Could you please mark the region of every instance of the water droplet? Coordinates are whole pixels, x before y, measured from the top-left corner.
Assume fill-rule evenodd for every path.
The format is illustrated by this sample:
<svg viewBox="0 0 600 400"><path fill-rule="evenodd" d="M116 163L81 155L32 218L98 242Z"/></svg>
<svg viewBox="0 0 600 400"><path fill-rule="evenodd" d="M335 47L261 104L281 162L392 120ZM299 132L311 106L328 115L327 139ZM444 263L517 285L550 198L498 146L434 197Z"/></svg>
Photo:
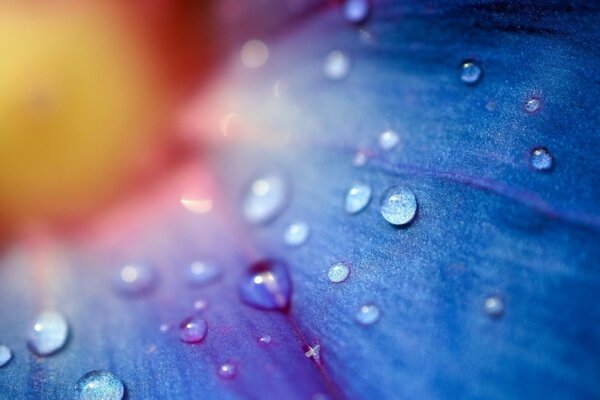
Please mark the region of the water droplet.
<svg viewBox="0 0 600 400"><path fill-rule="evenodd" d="M46 311L37 315L29 329L27 342L29 347L32 352L39 356L48 356L53 354L60 350L66 344L69 333L69 327L67 321L63 315L57 312L51 311Z"/></svg>
<svg viewBox="0 0 600 400"><path fill-rule="evenodd" d="M486 298L484 304L484 309L487 315L493 318L499 318L503 314L504 310L504 304L501 298L497 296L491 296Z"/></svg>
<svg viewBox="0 0 600 400"><path fill-rule="evenodd" d="M181 322L179 329L180 340L185 343L198 343L202 341L206 336L208 330L208 326L205 320L197 317L190 317Z"/></svg>
<svg viewBox="0 0 600 400"><path fill-rule="evenodd" d="M217 263L211 260L205 260L201 261L196 261L191 263L187 271L187 279L190 284L195 286L199 286L206 285L215 281L221 276L221 271Z"/></svg>
<svg viewBox="0 0 600 400"><path fill-rule="evenodd" d="M268 260L255 263L248 270L242 278L240 289L240 298L247 304L260 309L271 310L285 311L289 308L292 289L291 279L289 275L287 266L284 262L275 260Z"/></svg>
<svg viewBox="0 0 600 400"><path fill-rule="evenodd" d="M354 214L358 213L366 208L369 203L371 199L372 194L372 190L370 186L366 184L358 183L354 183L346 193L345 202L345 208L346 212L350 214Z"/></svg>
<svg viewBox="0 0 600 400"><path fill-rule="evenodd" d="M234 379L237 373L237 366L235 363L231 362L227 362L219 366L218 371L218 376L222 379Z"/></svg>
<svg viewBox="0 0 600 400"><path fill-rule="evenodd" d="M381 313L378 307L372 304L367 304L360 307L355 316L356 320L363 325L371 325L378 321L381 315Z"/></svg>
<svg viewBox="0 0 600 400"><path fill-rule="evenodd" d="M350 68L350 61L347 55L342 52L338 50L334 50L329 53L326 58L324 65L324 73L326 77L332 80L340 80L344 78L348 75Z"/></svg>
<svg viewBox="0 0 600 400"><path fill-rule="evenodd" d="M380 209L381 214L385 220L394 225L404 225L410 223L415 217L417 210L417 202L415 194L408 188L401 186L394 186L387 189L381 198Z"/></svg>
<svg viewBox="0 0 600 400"><path fill-rule="evenodd" d="M126 265L120 268L115 275L114 280L115 287L123 294L132 295L144 293L151 289L156 279L156 274L153 268L148 264L140 262L134 262Z"/></svg>
<svg viewBox="0 0 600 400"><path fill-rule="evenodd" d="M343 13L346 20L351 23L358 24L364 22L367 18L370 11L370 7L369 0L346 0L343 6Z"/></svg>
<svg viewBox="0 0 600 400"><path fill-rule="evenodd" d="M269 222L281 212L287 203L288 191L287 183L282 176L275 174L270 174L253 181L245 196L243 203L243 213L247 221L253 224L261 224Z"/></svg>
<svg viewBox="0 0 600 400"><path fill-rule="evenodd" d="M346 280L349 275L350 271L350 267L343 263L335 263L329 268L328 275L330 282L335 283L340 283Z"/></svg>
<svg viewBox="0 0 600 400"><path fill-rule="evenodd" d="M308 238L310 234L310 228L308 224L302 221L296 221L289 225L286 229L284 233L284 241L288 246L295 247L299 246L305 243Z"/></svg>
<svg viewBox="0 0 600 400"><path fill-rule="evenodd" d="M399 144L400 140L399 135L395 132L391 130L387 130L383 132L379 135L378 143L379 141L379 147L384 151L389 151L395 148Z"/></svg>
<svg viewBox="0 0 600 400"><path fill-rule="evenodd" d="M479 82L482 76L482 68L477 62L473 61L465 61L461 66L460 79L465 83L469 85L473 85Z"/></svg>
<svg viewBox="0 0 600 400"><path fill-rule="evenodd" d="M367 152L363 150L358 150L355 154L352 160L352 165L355 167L359 168L365 166L369 158L369 156Z"/></svg>
<svg viewBox="0 0 600 400"><path fill-rule="evenodd" d="M77 381L75 389L77 399L82 400L119 400L123 399L125 392L125 388L121 380L109 371L95 370L85 374Z"/></svg>
<svg viewBox="0 0 600 400"><path fill-rule="evenodd" d="M250 40L244 44L240 52L240 57L242 62L246 67L254 69L262 67L267 61L269 57L269 50L266 44L259 40Z"/></svg>
<svg viewBox="0 0 600 400"><path fill-rule="evenodd" d="M540 108L541 106L541 101L539 97L531 96L533 97L530 97L525 101L524 108L527 113L532 114L536 113Z"/></svg>
<svg viewBox="0 0 600 400"><path fill-rule="evenodd" d="M309 347L307 351L305 352L305 356L308 358L312 358L316 361L318 361L320 358L320 345L318 344L314 345L316 346Z"/></svg>
<svg viewBox="0 0 600 400"><path fill-rule="evenodd" d="M546 171L550 170L553 166L553 157L546 148L542 147L537 147L531 151L530 158L530 164L533 169L540 171Z"/></svg>
<svg viewBox="0 0 600 400"><path fill-rule="evenodd" d="M0 368L3 367L9 363L9 362L12 358L12 353L10 349L6 346L4 345L0 345Z"/></svg>
<svg viewBox="0 0 600 400"><path fill-rule="evenodd" d="M270 335L266 334L262 336L261 336L259 340L260 343L263 344L270 344L272 341L272 339Z"/></svg>
<svg viewBox="0 0 600 400"><path fill-rule="evenodd" d="M167 332L171 329L171 325L167 323L162 323L159 328L159 329L162 333L166 333Z"/></svg>

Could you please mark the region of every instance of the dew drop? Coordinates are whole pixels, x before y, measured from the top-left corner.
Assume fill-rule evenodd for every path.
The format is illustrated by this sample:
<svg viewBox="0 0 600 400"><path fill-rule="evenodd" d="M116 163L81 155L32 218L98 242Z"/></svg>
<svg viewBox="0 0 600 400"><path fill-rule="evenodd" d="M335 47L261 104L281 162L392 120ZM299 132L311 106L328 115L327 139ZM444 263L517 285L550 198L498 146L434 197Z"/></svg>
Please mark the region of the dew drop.
<svg viewBox="0 0 600 400"><path fill-rule="evenodd" d="M246 193L243 202L243 214L248 222L254 224L263 224L269 222L281 212L287 203L288 191L287 183L282 176L275 174L269 174L253 181Z"/></svg>
<svg viewBox="0 0 600 400"><path fill-rule="evenodd" d="M167 323L162 323L159 327L160 332L165 333L171 330L171 325Z"/></svg>
<svg viewBox="0 0 600 400"><path fill-rule="evenodd" d="M363 325L371 325L375 323L380 319L381 313L378 307L372 304L367 304L362 306L361 306L355 315L356 321Z"/></svg>
<svg viewBox="0 0 600 400"><path fill-rule="evenodd" d="M179 329L179 337L182 342L191 344L196 343L200 343L206 336L208 330L208 326L205 320L197 317L190 317L181 322Z"/></svg>
<svg viewBox="0 0 600 400"><path fill-rule="evenodd" d="M550 170L553 166L553 157L547 149L543 147L537 147L532 150L530 154L530 164L532 168L538 171L546 171Z"/></svg>
<svg viewBox="0 0 600 400"><path fill-rule="evenodd" d="M48 356L53 354L63 348L67 341L69 334L69 326L67 321L63 315L57 312L51 311L46 311L37 315L29 329L27 339L29 349L35 354L39 356Z"/></svg>
<svg viewBox="0 0 600 400"><path fill-rule="evenodd" d="M355 167L359 168L364 166L367 162L369 157L368 153L363 150L358 150L354 155L353 159L352 160L352 165Z"/></svg>
<svg viewBox="0 0 600 400"><path fill-rule="evenodd" d="M344 78L348 75L350 68L350 60L347 55L342 52L338 50L335 50L330 52L327 56L323 67L324 73L326 77L332 80L340 80Z"/></svg>
<svg viewBox="0 0 600 400"><path fill-rule="evenodd" d="M379 147L384 151L389 151L395 148L399 144L400 140L399 135L395 132L391 130L387 130L383 132L379 135L378 143L379 141Z"/></svg>
<svg viewBox="0 0 600 400"><path fill-rule="evenodd" d="M296 221L289 225L286 229L284 233L284 241L288 246L292 247L296 247L300 246L306 242L310 234L310 229L309 225L305 222L301 221Z"/></svg>
<svg viewBox="0 0 600 400"><path fill-rule="evenodd" d="M155 282L156 274L153 268L148 264L140 262L135 262L124 265L120 268L115 275L113 281L117 290L124 294L131 295L141 294L150 290Z"/></svg>
<svg viewBox="0 0 600 400"><path fill-rule="evenodd" d="M0 368L3 367L9 363L9 362L12 358L12 353L10 349L6 346L4 345L0 345Z"/></svg>
<svg viewBox="0 0 600 400"><path fill-rule="evenodd" d="M266 334L259 338L259 342L266 345L271 343L272 342L272 338L270 335Z"/></svg>
<svg viewBox="0 0 600 400"><path fill-rule="evenodd" d="M484 304L484 309L487 315L493 318L499 318L503 314L504 310L504 304L501 298L497 296L491 296L486 298Z"/></svg>
<svg viewBox="0 0 600 400"><path fill-rule="evenodd" d="M329 269L328 274L328 278L330 282L335 283L340 283L346 280L349 275L350 271L350 267L343 263L334 263Z"/></svg>
<svg viewBox="0 0 600 400"><path fill-rule="evenodd" d="M367 184L358 183L354 183L347 192L345 198L345 211L350 214L356 214L364 210L369 203L372 195L372 191L371 187Z"/></svg>
<svg viewBox="0 0 600 400"><path fill-rule="evenodd" d="M461 66L460 78L464 83L469 85L473 85L479 82L482 76L482 68L477 62L473 61L465 61Z"/></svg>
<svg viewBox="0 0 600 400"><path fill-rule="evenodd" d="M358 24L362 23L366 20L368 16L370 11L370 7L369 0L346 0L343 6L343 14L346 20L351 23Z"/></svg>
<svg viewBox="0 0 600 400"><path fill-rule="evenodd" d="M536 113L539 110L541 106L541 102L540 98L535 96L531 96L525 101L524 108L527 113L532 114Z"/></svg>
<svg viewBox="0 0 600 400"><path fill-rule="evenodd" d="M215 281L221 276L221 271L217 263L211 260L204 260L200 261L195 261L190 264L187 273L187 279L190 284L194 286L199 286L206 285Z"/></svg>
<svg viewBox="0 0 600 400"><path fill-rule="evenodd" d="M284 262L275 260L259 261L251 266L242 278L240 286L240 296L242 301L249 305L259 309L268 310L286 311L289 307L292 290L292 285L287 266Z"/></svg>
<svg viewBox="0 0 600 400"><path fill-rule="evenodd" d="M231 362L227 362L219 366L218 371L217 370L218 376L222 379L226 379L226 380L235 378L237 374L237 366L235 363Z"/></svg>
<svg viewBox="0 0 600 400"><path fill-rule="evenodd" d="M410 223L415 217L417 210L417 202L415 194L408 188L401 186L393 186L386 190L381 199L380 208L380 212L384 219L391 224L400 226Z"/></svg>
<svg viewBox="0 0 600 400"><path fill-rule="evenodd" d="M305 355L307 358L311 358L315 360L316 361L320 360L320 347L322 347L318 344L314 345L316 346L309 347L307 351L306 350Z"/></svg>
<svg viewBox="0 0 600 400"><path fill-rule="evenodd" d="M95 370L85 374L77 381L75 389L76 397L79 400L119 400L123 399L125 392L125 388L123 382L111 372L100 370Z"/></svg>
<svg viewBox="0 0 600 400"><path fill-rule="evenodd" d="M246 67L254 69L262 67L267 61L269 57L269 50L266 44L259 40L250 40L244 44L240 52L240 57L242 62Z"/></svg>

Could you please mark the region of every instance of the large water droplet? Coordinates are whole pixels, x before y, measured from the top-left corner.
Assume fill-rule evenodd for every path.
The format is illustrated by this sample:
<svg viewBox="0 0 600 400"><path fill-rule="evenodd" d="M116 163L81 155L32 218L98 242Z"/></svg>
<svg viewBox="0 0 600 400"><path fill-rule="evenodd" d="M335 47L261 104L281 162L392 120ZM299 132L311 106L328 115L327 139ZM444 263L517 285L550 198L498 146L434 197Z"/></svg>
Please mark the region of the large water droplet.
<svg viewBox="0 0 600 400"><path fill-rule="evenodd" d="M179 329L180 340L185 343L198 343L202 341L206 336L208 330L208 326L205 320L197 317L190 317L181 322Z"/></svg>
<svg viewBox="0 0 600 400"><path fill-rule="evenodd" d="M533 169L540 171L547 171L553 168L553 157L547 149L543 147L537 147L532 150L530 154L530 164Z"/></svg>
<svg viewBox="0 0 600 400"><path fill-rule="evenodd" d="M410 223L415 217L417 210L417 202L415 194L408 188L401 186L394 186L387 189L381 198L380 209L381 214L385 220L394 225L404 225Z"/></svg>
<svg viewBox="0 0 600 400"><path fill-rule="evenodd" d="M122 381L109 371L95 370L85 374L78 380L75 388L76 398L79 400L119 400L123 399L125 392L125 388Z"/></svg>
<svg viewBox="0 0 600 400"><path fill-rule="evenodd" d="M222 379L234 379L237 374L237 365L233 362L227 362L221 365L220 365L217 372L218 376Z"/></svg>
<svg viewBox="0 0 600 400"><path fill-rule="evenodd" d="M208 284L218 279L221 275L221 271L217 263L211 260L204 260L200 261L195 261L190 264L187 273L187 279L190 284L196 286L200 286Z"/></svg>
<svg viewBox="0 0 600 400"><path fill-rule="evenodd" d="M346 0L343 6L343 13L346 20L351 23L358 24L364 22L367 18L369 14L370 8L370 4L369 0Z"/></svg>
<svg viewBox="0 0 600 400"><path fill-rule="evenodd" d="M484 309L487 315L493 318L498 318L503 315L504 309L504 303L499 296L491 296L486 298L484 304Z"/></svg>
<svg viewBox="0 0 600 400"><path fill-rule="evenodd" d="M345 208L346 212L350 214L354 214L358 213L364 209L369 203L371 199L372 194L372 190L370 186L366 184L358 183L354 183L346 193L345 202Z"/></svg>
<svg viewBox="0 0 600 400"><path fill-rule="evenodd" d="M127 264L120 268L118 270L113 279L115 287L123 294L132 295L144 293L152 289L156 279L156 274L154 269L148 264L140 262L136 262Z"/></svg>
<svg viewBox="0 0 600 400"><path fill-rule="evenodd" d="M37 315L29 329L27 340L28 346L32 352L39 356L48 356L60 350L66 344L69 333L69 329L68 322L62 314L52 311L46 311Z"/></svg>
<svg viewBox="0 0 600 400"><path fill-rule="evenodd" d="M536 113L540 109L541 105L541 101L539 97L533 96L531 96L525 101L524 108L527 113L532 114Z"/></svg>
<svg viewBox="0 0 600 400"><path fill-rule="evenodd" d="M10 349L6 346L4 345L0 345L0 368L3 367L9 363L9 362L12 358L12 353Z"/></svg>
<svg viewBox="0 0 600 400"><path fill-rule="evenodd" d="M253 264L248 270L242 278L240 286L240 298L247 304L260 309L271 310L285 311L289 308L292 289L292 285L287 266L284 262L276 260L267 260Z"/></svg>
<svg viewBox="0 0 600 400"><path fill-rule="evenodd" d="M391 130L386 130L380 134L378 140L380 148L384 151L389 151L395 148L399 144L400 140L400 136L395 132Z"/></svg>
<svg viewBox="0 0 600 400"><path fill-rule="evenodd" d="M328 275L328 279L333 283L340 283L346 280L349 275L350 271L350 267L343 263L335 263L329 268Z"/></svg>
<svg viewBox="0 0 600 400"><path fill-rule="evenodd" d="M326 77L332 80L340 80L344 78L348 75L350 68L350 60L347 55L342 52L338 50L335 50L330 52L327 56L323 67L324 73Z"/></svg>
<svg viewBox="0 0 600 400"><path fill-rule="evenodd" d="M308 238L310 234L310 227L306 222L302 221L296 221L289 225L286 229L284 233L284 241L287 245L292 247L296 247L300 246L305 243Z"/></svg>
<svg viewBox="0 0 600 400"><path fill-rule="evenodd" d="M247 221L253 224L260 224L267 223L278 215L283 209L287 203L288 191L287 183L283 177L277 174L269 174L253 181L247 191L243 201L243 213Z"/></svg>
<svg viewBox="0 0 600 400"><path fill-rule="evenodd" d="M482 75L482 68L477 62L473 61L465 61L461 66L460 78L463 82L467 84L472 85L476 84L481 79Z"/></svg>
<svg viewBox="0 0 600 400"><path fill-rule="evenodd" d="M371 325L378 321L381 315L381 313L378 307L372 304L367 304L360 307L355 316L355 318L360 324L365 325Z"/></svg>

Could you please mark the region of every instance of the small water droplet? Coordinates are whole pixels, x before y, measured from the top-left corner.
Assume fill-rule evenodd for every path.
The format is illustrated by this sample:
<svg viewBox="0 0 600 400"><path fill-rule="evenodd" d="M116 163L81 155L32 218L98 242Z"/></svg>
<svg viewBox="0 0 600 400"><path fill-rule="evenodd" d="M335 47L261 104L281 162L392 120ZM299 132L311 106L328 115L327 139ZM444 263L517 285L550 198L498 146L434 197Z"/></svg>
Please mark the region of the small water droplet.
<svg viewBox="0 0 600 400"><path fill-rule="evenodd" d="M339 80L344 79L348 75L350 68L350 60L347 55L342 52L338 50L334 50L329 53L326 58L323 69L326 77L332 80Z"/></svg>
<svg viewBox="0 0 600 400"><path fill-rule="evenodd" d="M122 381L109 371L95 370L85 374L77 381L75 389L76 397L79 400L119 400L123 399L125 392L125 388Z"/></svg>
<svg viewBox="0 0 600 400"><path fill-rule="evenodd" d="M499 296L491 296L486 298L484 304L484 309L487 315L493 318L499 318L503 314L504 310L504 304L502 300Z"/></svg>
<svg viewBox="0 0 600 400"><path fill-rule="evenodd" d="M266 334L262 336L261 336L259 340L260 343L263 344L270 344L272 341L272 339L270 335Z"/></svg>
<svg viewBox="0 0 600 400"><path fill-rule="evenodd" d="M356 320L363 325L371 325L375 323L380 319L381 313L378 307L372 304L367 304L360 307L355 316Z"/></svg>
<svg viewBox="0 0 600 400"><path fill-rule="evenodd" d="M284 262L275 260L259 261L251 266L242 278L240 286L240 296L243 302L254 307L265 310L272 310L285 311L289 308L292 289L292 285L287 266Z"/></svg>
<svg viewBox="0 0 600 400"><path fill-rule="evenodd" d="M113 279L115 287L123 294L132 295L140 294L148 292L152 287L155 282L156 274L153 268L148 264L140 262L133 262L125 265L119 268Z"/></svg>
<svg viewBox="0 0 600 400"><path fill-rule="evenodd" d="M9 363L9 362L12 358L12 353L10 349L6 346L4 345L0 345L0 368L3 367Z"/></svg>
<svg viewBox="0 0 600 400"><path fill-rule="evenodd" d="M167 332L171 329L171 325L167 323L164 323L160 325L159 329L162 333L166 333Z"/></svg>
<svg viewBox="0 0 600 400"><path fill-rule="evenodd" d="M415 217L417 210L417 202L415 194L408 188L401 186L394 186L387 189L381 198L380 209L381 214L385 220L394 225L405 225L411 222Z"/></svg>
<svg viewBox="0 0 600 400"><path fill-rule="evenodd" d="M198 311L202 311L207 309L208 307L208 302L205 300L201 299L194 302L194 309Z"/></svg>
<svg viewBox="0 0 600 400"><path fill-rule="evenodd" d="M190 264L187 273L187 279L190 284L194 286L199 286L206 285L215 281L221 276L221 271L217 263L211 260L204 260L200 261L195 261Z"/></svg>
<svg viewBox="0 0 600 400"><path fill-rule="evenodd" d="M352 165L355 167L359 168L365 166L369 158L369 156L367 152L363 150L358 150L355 154L352 160Z"/></svg>
<svg viewBox="0 0 600 400"><path fill-rule="evenodd" d="M259 40L248 40L243 46L240 52L240 57L242 62L246 67L254 69L262 67L267 61L269 57L269 50L266 44Z"/></svg>
<svg viewBox="0 0 600 400"><path fill-rule="evenodd" d="M540 98L535 96L531 96L525 101L524 108L527 113L532 114L536 113L540 109L541 105L541 100Z"/></svg>
<svg viewBox="0 0 600 400"><path fill-rule="evenodd" d="M292 247L296 247L300 246L306 242L310 234L310 228L308 224L302 221L296 221L289 225L286 229L284 233L284 241L287 245Z"/></svg>
<svg viewBox="0 0 600 400"><path fill-rule="evenodd" d="M317 344L313 346L308 348L309 349L305 352L305 356L308 358L312 358L316 361L320 360L320 346L321 345Z"/></svg>
<svg viewBox="0 0 600 400"><path fill-rule="evenodd" d="M346 280L349 275L350 271L350 267L343 263L334 263L329 269L328 274L328 278L330 282L335 283L340 283Z"/></svg>
<svg viewBox="0 0 600 400"><path fill-rule="evenodd" d="M358 213L366 208L369 203L371 199L372 194L372 190L370 186L366 184L358 183L354 183L346 193L345 202L345 211L350 214L354 214Z"/></svg>
<svg viewBox="0 0 600 400"><path fill-rule="evenodd" d="M206 336L208 330L208 326L205 320L197 317L190 317L181 322L179 329L179 335L182 342L191 344L196 343L200 343Z"/></svg>
<svg viewBox="0 0 600 400"><path fill-rule="evenodd" d="M346 0L343 6L343 14L346 20L351 23L358 24L364 22L367 18L369 14L370 10L370 5L369 0Z"/></svg>
<svg viewBox="0 0 600 400"><path fill-rule="evenodd" d="M237 374L237 366L235 363L231 362L227 362L219 366L218 371L218 376L222 379L234 379Z"/></svg>
<svg viewBox="0 0 600 400"><path fill-rule="evenodd" d="M530 164L533 169L540 171L547 171L553 168L553 157L547 149L543 147L537 147L532 150L530 154Z"/></svg>
<svg viewBox="0 0 600 400"><path fill-rule="evenodd" d="M263 224L269 222L281 212L287 203L288 191L288 187L286 181L282 176L275 174L269 174L253 181L246 193L243 203L243 214L248 222L254 224Z"/></svg>
<svg viewBox="0 0 600 400"><path fill-rule="evenodd" d="M483 73L481 66L477 62L473 61L465 61L461 66L460 79L465 83L469 85L473 85L479 82L482 76L482 71Z"/></svg>
<svg viewBox="0 0 600 400"><path fill-rule="evenodd" d="M37 315L29 329L27 340L29 349L35 354L39 356L48 356L53 354L63 348L67 341L69 334L69 327L67 321L63 315L57 312L51 311L46 311Z"/></svg>
<svg viewBox="0 0 600 400"><path fill-rule="evenodd" d="M395 148L399 144L400 140L400 136L395 132L391 130L387 130L383 132L379 135L378 143L379 141L379 147L384 151L389 151Z"/></svg>

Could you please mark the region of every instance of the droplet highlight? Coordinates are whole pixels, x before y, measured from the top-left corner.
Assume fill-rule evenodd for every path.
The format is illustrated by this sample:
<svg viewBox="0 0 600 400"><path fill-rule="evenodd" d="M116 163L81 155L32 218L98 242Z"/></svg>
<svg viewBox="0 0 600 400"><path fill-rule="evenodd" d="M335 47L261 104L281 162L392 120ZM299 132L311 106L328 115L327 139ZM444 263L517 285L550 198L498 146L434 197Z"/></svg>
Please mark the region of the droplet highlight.
<svg viewBox="0 0 600 400"><path fill-rule="evenodd" d="M371 325L377 322L381 318L381 313L378 307L372 304L367 304L360 307L355 316L356 321L362 325Z"/></svg>
<svg viewBox="0 0 600 400"><path fill-rule="evenodd" d="M348 74L350 69L350 60L348 56L342 52L338 50L334 50L329 53L326 58L324 63L323 70L326 77L332 80L341 80L345 78Z"/></svg>
<svg viewBox="0 0 600 400"><path fill-rule="evenodd" d="M220 378L223 379L227 380L235 378L237 374L237 369L238 369L236 364L232 362L228 362L219 366L217 373Z"/></svg>
<svg viewBox="0 0 600 400"><path fill-rule="evenodd" d="M193 286L202 286L207 285L219 279L221 275L221 270L216 262L211 260L204 260L200 261L195 261L190 264L186 272L186 275L188 283Z"/></svg>
<svg viewBox="0 0 600 400"><path fill-rule="evenodd" d="M253 181L247 191L243 201L243 213L246 220L252 224L263 224L269 222L277 216L284 208L287 202L288 190L287 182L281 175L275 174L269 174Z"/></svg>
<svg viewBox="0 0 600 400"><path fill-rule="evenodd" d="M37 315L29 329L27 337L27 343L30 350L35 354L39 356L48 356L57 352L65 346L69 335L69 326L65 317L60 313L53 311L46 311Z"/></svg>
<svg viewBox="0 0 600 400"><path fill-rule="evenodd" d="M179 336L181 341L185 343L191 344L198 343L202 342L206 336L208 329L207 323L204 319L196 317L189 317L181 322L179 329Z"/></svg>
<svg viewBox="0 0 600 400"><path fill-rule="evenodd" d="M4 367L5 366L9 363L12 358L12 351L8 347L4 345L0 345L0 368Z"/></svg>
<svg viewBox="0 0 600 400"><path fill-rule="evenodd" d="M275 260L267 260L258 262L250 266L242 278L239 290L241 300L245 303L256 308L266 310L285 311L289 308L292 291L292 285L287 266L283 261Z"/></svg>
<svg viewBox="0 0 600 400"><path fill-rule="evenodd" d="M270 335L266 334L259 338L259 343L266 345L270 344L272 342L272 338Z"/></svg>
<svg viewBox="0 0 600 400"><path fill-rule="evenodd" d="M532 150L530 154L530 164L532 168L538 171L548 171L552 169L553 165L553 157L547 149L543 147L537 147Z"/></svg>
<svg viewBox="0 0 600 400"><path fill-rule="evenodd" d="M397 147L400 142L400 137L395 131L387 130L383 132L379 135L378 143L379 141L379 147L384 151L389 151Z"/></svg>
<svg viewBox="0 0 600 400"><path fill-rule="evenodd" d="M486 298L484 304L484 310L487 315L493 318L497 318L501 317L504 312L504 303L502 299L498 296L491 296Z"/></svg>
<svg viewBox="0 0 600 400"><path fill-rule="evenodd" d="M380 212L384 219L392 225L401 226L410 223L414 218L417 211L417 202L415 194L409 188L402 186L393 186L386 190L381 199L380 208Z"/></svg>
<svg viewBox="0 0 600 400"><path fill-rule="evenodd" d="M331 265L328 271L328 278L330 282L335 283L340 283L345 281L348 277L350 272L350 268L347 264L341 263L336 263Z"/></svg>
<svg viewBox="0 0 600 400"><path fill-rule="evenodd" d="M310 235L310 227L306 222L302 221L295 221L288 226L285 230L284 235L284 243L291 247L296 247L300 246L305 243L308 239Z"/></svg>
<svg viewBox="0 0 600 400"><path fill-rule="evenodd" d="M349 214L356 214L360 212L366 208L370 201L372 196L372 190L369 184L357 183L352 184L352 185L347 192L345 198L345 211Z"/></svg>
<svg viewBox="0 0 600 400"><path fill-rule="evenodd" d="M156 276L155 270L148 264L141 262L133 262L120 267L113 278L114 285L119 292L128 295L135 295L145 293L151 290L155 282Z"/></svg>
<svg viewBox="0 0 600 400"><path fill-rule="evenodd" d="M359 24L365 22L369 14L370 10L370 0L346 0L344 4L342 9L344 17L348 22L355 24Z"/></svg>
<svg viewBox="0 0 600 400"><path fill-rule="evenodd" d="M524 108L527 113L532 114L536 113L541 107L541 100L539 97L533 96L527 99L524 104Z"/></svg>
<svg viewBox="0 0 600 400"><path fill-rule="evenodd" d="M76 398L79 400L122 400L125 394L125 388L123 383L119 378L109 371L95 370L85 374L78 380L75 388Z"/></svg>
<svg viewBox="0 0 600 400"><path fill-rule="evenodd" d="M461 66L460 77L461 81L468 85L474 85L480 81L482 76L482 69L478 62L472 61L464 61Z"/></svg>

